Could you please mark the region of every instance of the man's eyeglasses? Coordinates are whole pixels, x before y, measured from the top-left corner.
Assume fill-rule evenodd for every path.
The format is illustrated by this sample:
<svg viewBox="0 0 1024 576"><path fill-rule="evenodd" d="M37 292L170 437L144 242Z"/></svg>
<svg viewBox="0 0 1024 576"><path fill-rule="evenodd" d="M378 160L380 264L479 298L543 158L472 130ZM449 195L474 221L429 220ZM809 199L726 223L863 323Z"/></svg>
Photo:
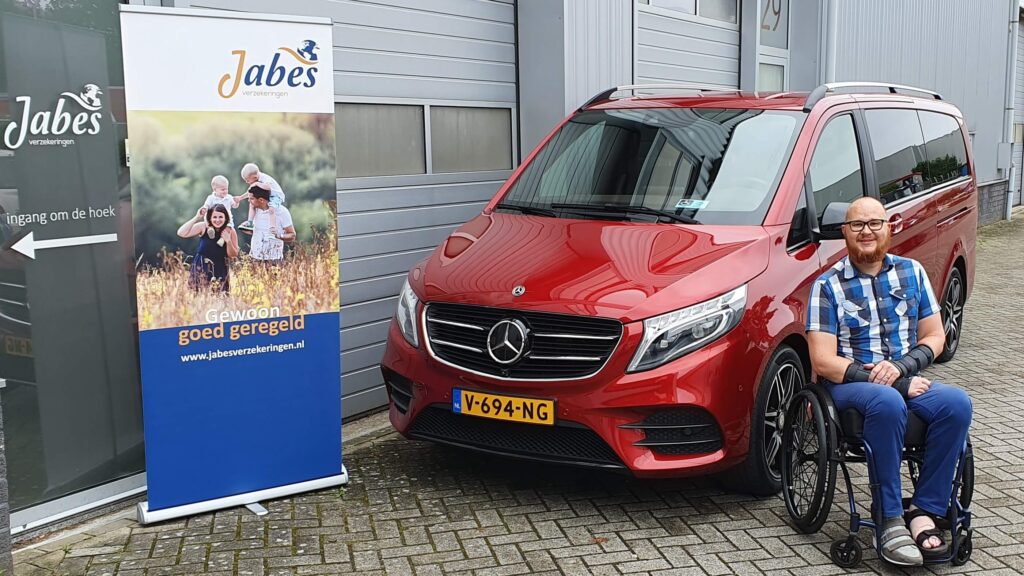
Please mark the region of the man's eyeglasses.
<svg viewBox="0 0 1024 576"><path fill-rule="evenodd" d="M886 221L882 219L872 219L866 221L854 220L843 222L843 225L847 226L852 232L863 232L865 225L872 231L877 231L881 230Z"/></svg>

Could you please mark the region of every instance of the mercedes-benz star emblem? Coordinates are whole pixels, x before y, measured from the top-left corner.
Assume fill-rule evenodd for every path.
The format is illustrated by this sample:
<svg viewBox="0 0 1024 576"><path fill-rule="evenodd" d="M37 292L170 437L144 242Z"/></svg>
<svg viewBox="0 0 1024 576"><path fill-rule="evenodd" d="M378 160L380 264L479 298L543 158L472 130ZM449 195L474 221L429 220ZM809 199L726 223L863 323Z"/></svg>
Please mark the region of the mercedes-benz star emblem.
<svg viewBox="0 0 1024 576"><path fill-rule="evenodd" d="M525 294L526 290L525 286L521 285L518 285L513 288L512 292L513 296L517 297L521 296Z"/></svg>
<svg viewBox="0 0 1024 576"><path fill-rule="evenodd" d="M504 365L512 364L521 358L526 348L528 329L521 321L513 319L505 319L494 325L488 334L487 345L488 353L495 362Z"/></svg>

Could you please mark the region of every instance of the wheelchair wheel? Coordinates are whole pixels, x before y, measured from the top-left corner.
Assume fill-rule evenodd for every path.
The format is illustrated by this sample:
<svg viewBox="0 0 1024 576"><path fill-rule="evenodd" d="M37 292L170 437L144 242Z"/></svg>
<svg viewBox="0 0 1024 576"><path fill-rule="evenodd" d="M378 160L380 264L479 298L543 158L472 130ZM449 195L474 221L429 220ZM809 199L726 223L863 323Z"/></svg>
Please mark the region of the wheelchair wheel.
<svg viewBox="0 0 1024 576"><path fill-rule="evenodd" d="M784 500L788 511L797 529L805 534L818 531L826 520L832 504L836 481L836 462L829 457L835 449L830 443L826 428L824 408L817 395L806 388L794 397L787 411L784 425L781 468Z"/></svg>
<svg viewBox="0 0 1024 576"><path fill-rule="evenodd" d="M961 529L957 531L958 546L956 556L951 560L951 564L955 566L961 566L965 564L969 561L973 551L972 540L972 532Z"/></svg>
<svg viewBox="0 0 1024 576"><path fill-rule="evenodd" d="M830 556L834 564L842 568L852 568L859 564L862 558L862 549L860 544L855 538L846 539L834 541L830 548Z"/></svg>
<svg viewBox="0 0 1024 576"><path fill-rule="evenodd" d="M975 477L973 450L971 442L968 440L966 452L964 460L964 467L961 477L961 485L958 497L960 504L964 510L969 509L973 497Z"/></svg>

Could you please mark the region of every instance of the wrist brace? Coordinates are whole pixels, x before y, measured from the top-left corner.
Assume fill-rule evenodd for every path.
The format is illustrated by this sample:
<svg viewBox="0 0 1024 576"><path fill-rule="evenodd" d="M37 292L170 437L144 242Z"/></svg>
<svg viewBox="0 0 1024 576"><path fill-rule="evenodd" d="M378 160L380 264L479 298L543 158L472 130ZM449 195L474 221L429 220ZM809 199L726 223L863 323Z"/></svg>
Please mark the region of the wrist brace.
<svg viewBox="0 0 1024 576"><path fill-rule="evenodd" d="M858 362L853 362L846 369L842 383L859 382L869 382L870 372L864 368Z"/></svg>
<svg viewBox="0 0 1024 576"><path fill-rule="evenodd" d="M899 392L904 399L909 399L909 392L911 380L911 377L902 377L893 382L891 386Z"/></svg>
<svg viewBox="0 0 1024 576"><path fill-rule="evenodd" d="M931 365L934 360L934 354L929 346L922 344L917 344L904 356L898 360L891 361L900 371L902 377L910 377L916 375L921 371Z"/></svg>

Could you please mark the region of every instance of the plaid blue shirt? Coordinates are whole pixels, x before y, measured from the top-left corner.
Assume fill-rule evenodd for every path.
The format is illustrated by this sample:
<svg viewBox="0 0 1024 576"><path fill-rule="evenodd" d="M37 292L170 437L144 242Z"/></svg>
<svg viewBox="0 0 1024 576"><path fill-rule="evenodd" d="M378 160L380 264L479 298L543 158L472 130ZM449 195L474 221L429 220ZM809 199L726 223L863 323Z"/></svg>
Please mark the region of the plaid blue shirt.
<svg viewBox="0 0 1024 576"><path fill-rule="evenodd" d="M874 277L863 274L850 263L848 257L842 259L819 277L813 284L808 304L807 331L825 332L838 336L838 355L862 364L899 359L917 343L917 328L919 320L937 313L939 309L925 270L917 261L887 254L881 272Z"/></svg>

